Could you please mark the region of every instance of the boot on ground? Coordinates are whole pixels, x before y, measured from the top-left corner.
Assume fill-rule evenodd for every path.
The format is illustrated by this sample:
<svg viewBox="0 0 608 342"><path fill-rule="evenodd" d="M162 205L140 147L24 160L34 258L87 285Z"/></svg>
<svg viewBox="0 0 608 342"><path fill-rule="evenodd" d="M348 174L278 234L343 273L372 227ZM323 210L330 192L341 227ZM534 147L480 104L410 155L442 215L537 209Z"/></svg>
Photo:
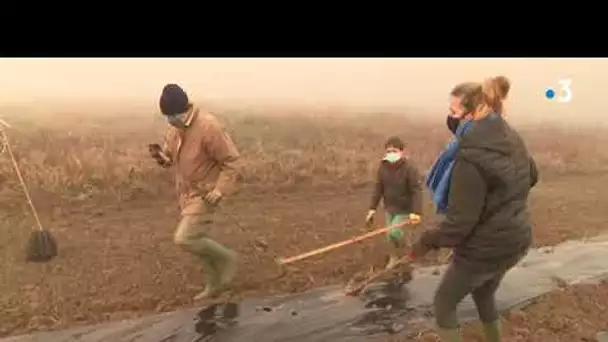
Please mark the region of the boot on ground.
<svg viewBox="0 0 608 342"><path fill-rule="evenodd" d="M487 342L500 342L501 340L501 327L500 322L501 321L497 320L496 321L489 323L484 323L483 326L484 335Z"/></svg>
<svg viewBox="0 0 608 342"><path fill-rule="evenodd" d="M205 247L206 257L210 259L213 265L217 275L218 291L223 291L227 285L229 285L235 278L237 271L237 256L235 252L209 238L205 238L203 242Z"/></svg>
<svg viewBox="0 0 608 342"><path fill-rule="evenodd" d="M216 297L220 291L220 279L218 273L217 268L211 259L207 257L200 257L203 265L203 272L206 284L204 290L197 294L194 298L195 301Z"/></svg>
<svg viewBox="0 0 608 342"><path fill-rule="evenodd" d="M219 295L220 291L220 287L215 287L212 285L207 284L204 289L204 290L195 295L193 299L196 301L215 298Z"/></svg>
<svg viewBox="0 0 608 342"><path fill-rule="evenodd" d="M438 329L438 331L437 332L442 342L461 342L462 340L461 338L459 329Z"/></svg>

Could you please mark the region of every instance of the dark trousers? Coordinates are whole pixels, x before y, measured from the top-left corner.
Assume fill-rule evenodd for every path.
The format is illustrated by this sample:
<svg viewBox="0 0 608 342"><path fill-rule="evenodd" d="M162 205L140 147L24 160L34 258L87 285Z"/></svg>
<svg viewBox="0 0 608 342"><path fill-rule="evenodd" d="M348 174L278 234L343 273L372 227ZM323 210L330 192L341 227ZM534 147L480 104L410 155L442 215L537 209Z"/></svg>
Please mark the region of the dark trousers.
<svg viewBox="0 0 608 342"><path fill-rule="evenodd" d="M435 294L434 301L434 308L437 326L442 329L453 329L458 328L458 322L456 312L457 305L469 294L471 294L479 315L480 320L484 323L490 323L496 321L499 317L495 302L495 294L508 269L502 269L491 272L476 272L464 266L458 265L453 262L449 266L442 279Z"/></svg>

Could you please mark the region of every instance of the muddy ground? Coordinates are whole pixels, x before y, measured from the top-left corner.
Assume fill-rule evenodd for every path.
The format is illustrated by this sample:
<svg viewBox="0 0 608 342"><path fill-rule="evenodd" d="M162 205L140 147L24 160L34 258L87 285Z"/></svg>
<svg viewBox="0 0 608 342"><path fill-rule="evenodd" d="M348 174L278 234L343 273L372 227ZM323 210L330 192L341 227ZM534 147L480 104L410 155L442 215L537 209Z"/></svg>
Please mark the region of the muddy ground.
<svg viewBox="0 0 608 342"><path fill-rule="evenodd" d="M171 194L160 198L141 198L122 203L102 203L88 199L71 203L43 202L41 217L53 230L60 243L61 255L49 264L32 265L22 262L24 244L33 222L21 213L27 206L15 206L4 212L3 239L0 243L2 271L0 278L0 336L6 336L40 330L57 329L82 324L130 318L189 306L191 297L202 288L203 274L196 260L173 245L172 236L177 220L177 210ZM361 224L368 206L369 188L344 193L328 192L302 192L271 196L243 192L224 202L212 235L240 252L242 263L236 288L242 296L301 291L320 285L345 282L355 273L372 265L379 266L384 263L384 238L352 246L303 262L282 272L273 263L274 256L289 256L366 231ZM603 203L608 203L608 195L600 189L608 182L608 174L572 174L549 178L535 189L531 201L537 245L552 245L564 240L594 235L602 231L608 214ZM540 299L530 308L508 314L505 330L510 341L591 341L597 331L608 328L608 285L588 285L563 290ZM467 340L474 341L479 337L478 326L466 328ZM270 248L266 251L256 249L254 239L264 239ZM419 229L432 225L436 218L430 214ZM433 341L433 333L419 337L424 341ZM442 255L432 255L429 262L437 261Z"/></svg>
<svg viewBox="0 0 608 342"><path fill-rule="evenodd" d="M203 275L198 262L171 242L178 217L170 176L151 162L144 147L158 140L167 124L161 119L151 120L148 113L139 117L117 111L121 126L108 114L59 120L57 112L47 118L15 118L11 138L43 223L55 233L60 245L60 256L49 264L25 264L23 252L30 231L35 225L6 154L0 156L0 336L129 318L191 306L191 297L202 289ZM405 116L361 115L355 120L344 117L291 116L267 117L226 113L223 118L237 139L246 171L240 180L242 191L224 201L211 235L240 252L242 264L235 288L240 296L249 297L273 293L296 292L323 285L347 282L354 274L384 264L386 241L381 237L299 263L281 271L274 264L275 256L290 256L362 233L377 162L388 131L406 138L411 155L425 171L449 137L443 123L434 119L426 123ZM564 125L560 128L539 125L520 129L540 166L541 182L533 191L531 205L536 245L553 245L565 240L594 236L605 229L608 195L602 189L608 182L608 154L596 148L608 143L604 130ZM599 330L608 330L606 285L577 287L552 294L527 309L507 315L506 333L512 341L587 341ZM412 234L433 225L437 219L427 197L423 223ZM468 340L474 341L479 329L467 326ZM447 251L429 256L428 264L443 259ZM266 240L268 251L256 249L255 240ZM431 333L419 338L432 342ZM376 226L383 224L381 214Z"/></svg>

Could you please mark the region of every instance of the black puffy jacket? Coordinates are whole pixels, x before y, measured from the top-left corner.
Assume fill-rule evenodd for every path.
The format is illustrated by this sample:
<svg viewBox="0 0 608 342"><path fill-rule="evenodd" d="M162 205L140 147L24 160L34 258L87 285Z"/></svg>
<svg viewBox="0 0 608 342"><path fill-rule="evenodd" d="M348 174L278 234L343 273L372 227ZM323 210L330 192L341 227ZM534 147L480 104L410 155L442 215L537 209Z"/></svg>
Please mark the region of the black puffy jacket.
<svg viewBox="0 0 608 342"><path fill-rule="evenodd" d="M452 174L446 217L437 228L424 232L415 250L435 249L442 247L453 248L455 262L468 265L479 271L490 271L503 267L510 267L517 263L526 253L532 242L531 223L527 205L529 191L538 182L538 173L536 165L519 134L499 115L493 114L481 120L474 121L460 142Z"/></svg>

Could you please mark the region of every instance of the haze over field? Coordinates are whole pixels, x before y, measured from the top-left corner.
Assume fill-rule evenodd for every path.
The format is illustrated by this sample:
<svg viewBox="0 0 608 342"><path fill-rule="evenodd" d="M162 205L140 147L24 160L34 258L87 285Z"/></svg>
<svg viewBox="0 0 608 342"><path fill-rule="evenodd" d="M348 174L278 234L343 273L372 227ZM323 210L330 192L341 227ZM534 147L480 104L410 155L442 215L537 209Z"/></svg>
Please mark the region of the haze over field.
<svg viewBox="0 0 608 342"><path fill-rule="evenodd" d="M159 167L149 154L149 143L161 143L168 124L158 111L158 100L162 87L169 82L181 83L194 100L218 113L234 139L240 154L237 189L224 201L208 234L239 254L239 273L231 287L234 298L249 299L296 293L327 286L341 286L386 265L387 240L379 236L303 262L283 273L276 265L276 257L288 257L334 243L387 225L380 210L373 225L364 224L387 136L398 135L406 141L408 155L425 177L452 134L444 127L448 93L456 83L505 74L513 83L507 106L508 121L532 121L516 125L539 168L540 180L531 193L529 204L534 246L553 246L569 240L586 241L606 232L608 192L600 190L608 183L608 135L603 123L603 91L608 88L608 60L404 59L4 59L0 59L0 117L11 124L6 147L0 140L0 313L0 338L40 331L71 329L53 336L74 335L72 328L88 330L81 340L95 336L117 341L148 333L197 339L185 309L193 307L192 297L204 288L205 276L199 261L174 243L173 236L180 214L172 171ZM549 342L592 341L599 330L608 330L608 308L596 304L608 302L608 284L566 286L562 280L558 290L504 316L504 339ZM51 264L35 266L23 260L31 232L37 225L28 205L8 150L10 145L43 225L59 242L59 255ZM144 325L126 327L128 332L113 330L110 338L97 324L149 317L178 310L185 316L183 329L164 329L165 323L155 325L153 332ZM410 242L442 220L425 188L422 225L407 228ZM573 102L561 103L545 99L544 91L566 77L572 80ZM445 264L450 250L442 249L419 261L421 267ZM482 340L482 326L467 324L462 334L465 341ZM416 311L388 313L402 323ZM405 341L416 332L408 329L389 338ZM415 338L420 341L436 341L431 330ZM262 319L259 328L273 334L276 324L264 326ZM549 120L566 122L562 125L545 124ZM335 328L348 330L351 321ZM314 317L321 320L331 307ZM371 321L361 315L356 321Z"/></svg>
<svg viewBox="0 0 608 342"><path fill-rule="evenodd" d="M0 59L0 103L26 103L37 106L43 106L50 102L79 103L88 101L139 104L155 108L162 85L169 82L180 83L192 97L216 101L227 100L256 105L280 104L285 105L330 105L356 107L396 108L403 107L441 111L446 107L446 94L455 83L502 74L509 77L513 84L509 107L513 120L528 118L548 120L553 118L594 120L600 118L603 92L608 88L608 59L310 59L302 58L280 59L76 59ZM557 88L557 80L572 78L573 99L571 103L559 103L543 98L547 87Z"/></svg>

